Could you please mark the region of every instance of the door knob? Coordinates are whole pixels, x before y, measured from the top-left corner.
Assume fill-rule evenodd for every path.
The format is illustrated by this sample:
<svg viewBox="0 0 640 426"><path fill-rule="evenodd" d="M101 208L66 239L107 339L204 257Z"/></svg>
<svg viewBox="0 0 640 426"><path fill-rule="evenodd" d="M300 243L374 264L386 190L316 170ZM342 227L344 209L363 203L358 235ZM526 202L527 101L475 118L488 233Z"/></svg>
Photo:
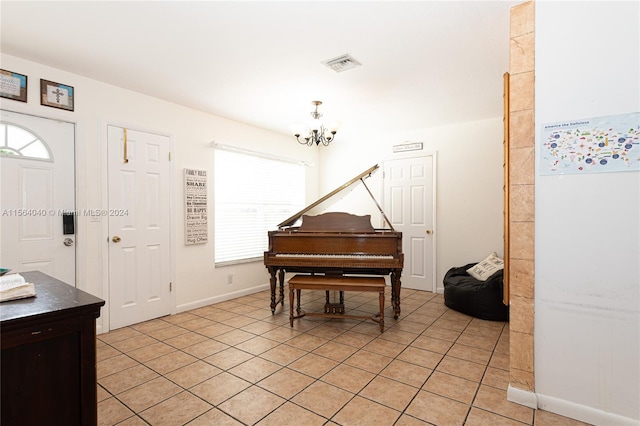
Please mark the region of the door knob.
<svg viewBox="0 0 640 426"><path fill-rule="evenodd" d="M66 238L63 240L63 244L66 246L71 246L75 243L74 242L71 238Z"/></svg>
<svg viewBox="0 0 640 426"><path fill-rule="evenodd" d="M112 239L113 242L116 243L120 242L121 240L122 239L118 236L113 236Z"/></svg>
<svg viewBox="0 0 640 426"><path fill-rule="evenodd" d="M427 229L426 232L426 234L430 235L434 232L430 229Z"/></svg>

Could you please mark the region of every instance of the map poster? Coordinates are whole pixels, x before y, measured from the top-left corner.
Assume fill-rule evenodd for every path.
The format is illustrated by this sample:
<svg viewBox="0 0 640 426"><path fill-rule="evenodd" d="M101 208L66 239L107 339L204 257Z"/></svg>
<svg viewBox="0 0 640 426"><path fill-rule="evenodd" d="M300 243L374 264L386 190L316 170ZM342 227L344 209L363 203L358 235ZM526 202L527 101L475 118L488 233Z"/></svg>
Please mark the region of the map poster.
<svg viewBox="0 0 640 426"><path fill-rule="evenodd" d="M567 121L542 125L539 169L540 175L555 175L631 171L640 171L640 112Z"/></svg>
<svg viewBox="0 0 640 426"><path fill-rule="evenodd" d="M184 174L185 212L185 245L203 244L208 242L208 220L207 185L207 172L203 170L184 169Z"/></svg>

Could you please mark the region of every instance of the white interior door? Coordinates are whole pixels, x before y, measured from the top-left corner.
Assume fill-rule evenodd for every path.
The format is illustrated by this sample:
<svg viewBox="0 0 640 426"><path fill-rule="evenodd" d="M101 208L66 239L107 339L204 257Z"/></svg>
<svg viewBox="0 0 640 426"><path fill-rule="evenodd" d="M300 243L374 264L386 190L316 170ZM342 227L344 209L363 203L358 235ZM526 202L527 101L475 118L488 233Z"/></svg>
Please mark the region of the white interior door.
<svg viewBox="0 0 640 426"><path fill-rule="evenodd" d="M72 227L63 228L63 212L75 212L74 124L70 123L2 110L0 114L0 180L1 194L0 198L1 222L0 267L9 268L14 272L38 270L69 284L75 286L75 219Z"/></svg>
<svg viewBox="0 0 640 426"><path fill-rule="evenodd" d="M108 126L109 214L109 276L110 330L170 314L170 252L169 137Z"/></svg>
<svg viewBox="0 0 640 426"><path fill-rule="evenodd" d="M430 291L435 291L435 258L434 219L433 215L434 205L433 157L427 156L384 161L384 209L395 230L403 232L403 240L404 266L402 274L402 287Z"/></svg>

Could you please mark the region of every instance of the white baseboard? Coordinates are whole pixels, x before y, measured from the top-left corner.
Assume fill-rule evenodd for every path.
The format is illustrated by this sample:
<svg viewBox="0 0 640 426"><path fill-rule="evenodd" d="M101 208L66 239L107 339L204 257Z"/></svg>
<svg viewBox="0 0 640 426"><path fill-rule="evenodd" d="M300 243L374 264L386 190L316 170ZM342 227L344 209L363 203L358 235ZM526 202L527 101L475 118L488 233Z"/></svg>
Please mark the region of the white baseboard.
<svg viewBox="0 0 640 426"><path fill-rule="evenodd" d="M597 426L640 426L640 420L629 418L565 400L516 388L509 385L507 392L507 400L534 409L540 409Z"/></svg>
<svg viewBox="0 0 640 426"><path fill-rule="evenodd" d="M630 418L607 412L587 406L575 403L565 400L540 394L538 394L538 408L587 423L600 426L608 426L612 425L621 426L640 426L640 420Z"/></svg>
<svg viewBox="0 0 640 426"><path fill-rule="evenodd" d="M527 391L517 388L513 387L509 384L507 391L507 400L533 409L538 409L538 404L537 395L533 392Z"/></svg>
<svg viewBox="0 0 640 426"><path fill-rule="evenodd" d="M179 313L225 301L266 290L270 288L270 284L264 284L262 285L229 293L222 295L204 299L176 306L176 312ZM271 300L267 298L265 301L265 306L269 306Z"/></svg>

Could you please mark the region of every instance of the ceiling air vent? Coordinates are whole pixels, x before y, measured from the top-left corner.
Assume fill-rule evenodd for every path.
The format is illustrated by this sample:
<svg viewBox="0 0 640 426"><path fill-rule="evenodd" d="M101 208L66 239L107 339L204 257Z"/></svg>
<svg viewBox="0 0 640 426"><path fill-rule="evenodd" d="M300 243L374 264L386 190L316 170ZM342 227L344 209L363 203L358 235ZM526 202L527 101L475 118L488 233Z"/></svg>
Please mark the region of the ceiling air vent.
<svg viewBox="0 0 640 426"><path fill-rule="evenodd" d="M348 54L345 54L338 57L328 60L322 62L322 63L336 72L341 72L361 66L361 63L356 60Z"/></svg>

